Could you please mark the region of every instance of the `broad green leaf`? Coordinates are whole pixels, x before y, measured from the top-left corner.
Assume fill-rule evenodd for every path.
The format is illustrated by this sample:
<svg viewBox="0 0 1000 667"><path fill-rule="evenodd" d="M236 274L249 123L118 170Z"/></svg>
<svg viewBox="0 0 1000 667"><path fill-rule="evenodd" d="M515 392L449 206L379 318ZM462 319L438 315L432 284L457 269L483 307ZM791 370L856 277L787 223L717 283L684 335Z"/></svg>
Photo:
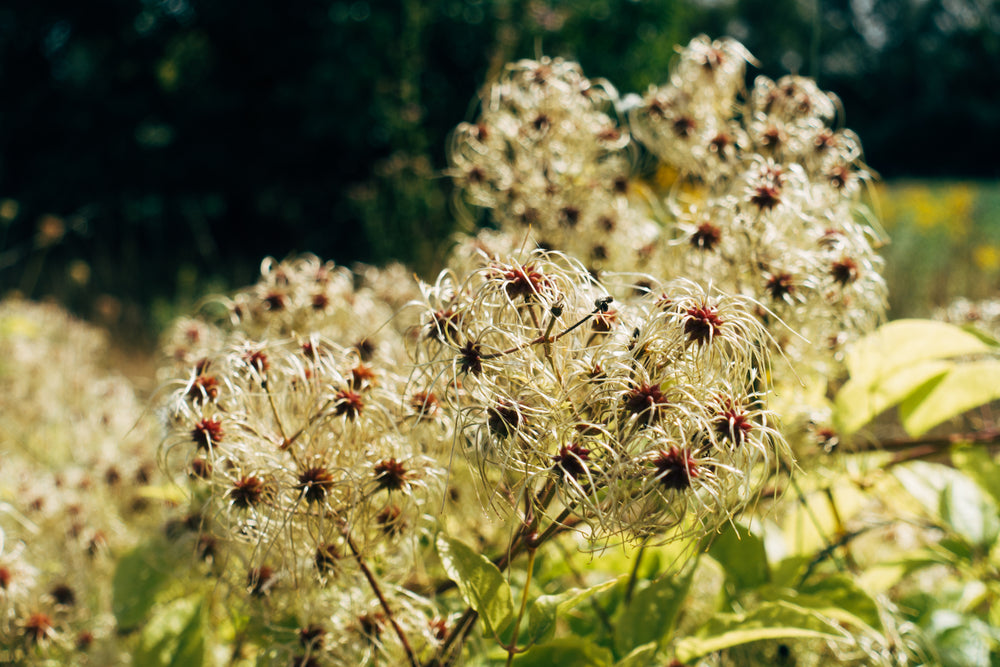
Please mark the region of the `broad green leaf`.
<svg viewBox="0 0 1000 667"><path fill-rule="evenodd" d="M570 633L577 636L586 637L594 643L612 650L614 645L613 626L609 628L607 619L613 618L623 609L627 584L627 575L619 577L613 586L594 595L582 605L576 608L564 608L562 614Z"/></svg>
<svg viewBox="0 0 1000 667"><path fill-rule="evenodd" d="M771 580L774 585L779 586L795 586L801 578L815 558L815 554L798 554L785 558L773 566L771 570Z"/></svg>
<svg viewBox="0 0 1000 667"><path fill-rule="evenodd" d="M558 594L540 596L534 600L529 610L529 625L522 637L527 644L544 642L549 639L555 630L557 619L568 610L575 607L595 594L609 589L617 584L620 579L616 579L584 589L575 588Z"/></svg>
<svg viewBox="0 0 1000 667"><path fill-rule="evenodd" d="M133 657L133 664L149 667L199 667L205 663L205 627L207 618L202 597L198 595L191 597L175 600L159 609L140 633L139 642Z"/></svg>
<svg viewBox="0 0 1000 667"><path fill-rule="evenodd" d="M962 330L976 337L989 346L996 348L1000 348L1000 340L993 336L989 333L975 325L974 323L960 325Z"/></svg>
<svg viewBox="0 0 1000 667"><path fill-rule="evenodd" d="M552 667L556 665L563 667L607 667L613 664L613 655L608 649L597 646L583 638L572 637L553 640L545 644L539 645L516 657L513 663L519 667Z"/></svg>
<svg viewBox="0 0 1000 667"><path fill-rule="evenodd" d="M707 553L722 566L728 579L736 586L737 590L745 590L755 588L768 582L770 577L764 541L741 524L730 523L717 535L708 536L711 542Z"/></svg>
<svg viewBox="0 0 1000 667"><path fill-rule="evenodd" d="M686 574L675 575L667 574L652 582L633 596L629 604L618 618L615 625L615 648L619 654L625 654L644 644L661 641L672 634L679 610L688 593L695 569L693 565L688 567Z"/></svg>
<svg viewBox="0 0 1000 667"><path fill-rule="evenodd" d="M171 564L167 554L166 545L160 540L152 540L138 546L119 559L112 581L112 608L120 631L129 631L142 624L163 588L171 581L171 574L175 566Z"/></svg>
<svg viewBox="0 0 1000 667"><path fill-rule="evenodd" d="M846 355L850 378L836 395L835 423L843 436L852 434L882 412L918 392L925 397L933 392L932 384L955 366L953 359L990 353L994 348L981 338L954 325L928 320L899 320L885 325L856 343ZM919 410L911 419L916 430L941 415L932 411L947 407L955 408L964 401L936 401L928 405L926 414ZM915 397L911 407L915 409L921 402Z"/></svg>
<svg viewBox="0 0 1000 667"><path fill-rule="evenodd" d="M480 614L489 630L498 634L512 621L514 614L511 590L507 582L497 567L488 559L461 542L439 533L436 543L438 553L447 574L458 586L460 592L467 603Z"/></svg>
<svg viewBox="0 0 1000 667"><path fill-rule="evenodd" d="M853 345L848 352L846 361L850 377L860 383L870 385L902 369L914 366L923 361L988 353L992 348L978 336L968 332L957 326L937 321L916 319L903 319L887 323Z"/></svg>
<svg viewBox="0 0 1000 667"><path fill-rule="evenodd" d="M744 614L718 614L707 622L695 635L680 640L676 646L676 658L684 664L714 652L740 645L762 640L807 638L836 639L843 638L843 634L829 622L814 612L786 602L764 602L751 612Z"/></svg>
<svg viewBox="0 0 1000 667"><path fill-rule="evenodd" d="M913 570L930 565L925 560L918 563L914 561L896 561L869 565L857 574L857 584L861 589L876 595L885 593L900 582L908 574Z"/></svg>
<svg viewBox="0 0 1000 667"><path fill-rule="evenodd" d="M648 667L655 664L654 657L659 649L655 642L639 646L615 664L615 667Z"/></svg>
<svg viewBox="0 0 1000 667"><path fill-rule="evenodd" d="M962 483L951 483L941 495L941 517L964 539L970 544L988 549L1000 534L1000 517L995 503L978 488L970 479Z"/></svg>
<svg viewBox="0 0 1000 667"><path fill-rule="evenodd" d="M954 366L952 361L926 361L903 368L874 380L870 378L849 379L841 388L834 399L835 407L834 420L838 430L843 435L851 435L884 411L898 404L905 398L929 384L937 381Z"/></svg>
<svg viewBox="0 0 1000 667"><path fill-rule="evenodd" d="M945 465L920 461L914 461L893 467L893 474L908 492L934 517L940 517L941 496L949 484L969 482L961 473Z"/></svg>
<svg viewBox="0 0 1000 667"><path fill-rule="evenodd" d="M918 437L932 428L957 415L1000 398L1000 359L988 359L958 363L937 381L908 396L900 405L900 416L903 426L911 436Z"/></svg>
<svg viewBox="0 0 1000 667"><path fill-rule="evenodd" d="M960 471L941 464L916 461L895 467L893 473L911 495L921 503L932 516L939 518L953 529L956 535L972 545L988 548L1000 534L1000 520L996 503L967 476Z"/></svg>
<svg viewBox="0 0 1000 667"><path fill-rule="evenodd" d="M932 613L926 631L931 638L940 657L942 667L990 667L990 645L996 642L989 627L977 618L964 615L950 610L940 609Z"/></svg>
<svg viewBox="0 0 1000 667"><path fill-rule="evenodd" d="M874 599L849 577L840 574L827 577L819 582L803 584L789 601L801 607L813 610L828 618L833 618L839 622L856 625L860 624L878 631L882 631L882 624L877 604Z"/></svg>
<svg viewBox="0 0 1000 667"><path fill-rule="evenodd" d="M951 453L951 460L956 467L971 479L1000 506L1000 467L985 448L966 445L953 446Z"/></svg>

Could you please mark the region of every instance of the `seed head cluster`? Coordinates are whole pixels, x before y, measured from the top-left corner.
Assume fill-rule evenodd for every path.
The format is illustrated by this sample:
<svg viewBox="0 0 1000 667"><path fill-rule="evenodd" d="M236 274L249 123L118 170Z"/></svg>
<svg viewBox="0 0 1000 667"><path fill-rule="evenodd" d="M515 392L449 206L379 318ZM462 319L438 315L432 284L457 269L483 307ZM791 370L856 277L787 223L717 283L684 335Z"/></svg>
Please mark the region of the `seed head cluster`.
<svg viewBox="0 0 1000 667"><path fill-rule="evenodd" d="M107 371L107 336L97 328L79 321L55 306L8 299L0 302L0 463L0 635L0 664L125 664L131 659L127 647L120 641L111 614L110 598L117 554L126 553L144 534L158 534L166 510L149 492L164 481L155 460L158 431L128 380Z"/></svg>
<svg viewBox="0 0 1000 667"><path fill-rule="evenodd" d="M485 90L478 119L459 126L451 146L451 175L467 202L483 211L501 232L482 233L473 245L499 255L528 244L568 252L596 276L637 271L661 281L685 279L721 293L748 297L755 302L754 312L769 334L768 347L792 363L774 365L772 380L782 391L795 391L803 374L832 378L841 372L844 347L884 321L887 300L878 248L885 239L865 200L874 174L865 166L858 136L842 126L839 100L803 76L757 77L747 89L745 69L756 61L737 40L698 37L684 47L664 83L621 98L604 82L587 83L578 65L557 61L521 61ZM710 312L693 310L685 325L691 339L708 341L715 331ZM541 108L548 119L558 117L550 108L573 109L573 121L562 120L535 132L530 122ZM653 178L634 177L628 160L635 155L651 156L657 165ZM618 140L612 147L598 138L606 124L614 122ZM572 218L586 223L567 226L564 198L572 197ZM512 211L531 211L529 226ZM547 68L560 74L552 78L532 74ZM589 326L608 327L604 315ZM600 96L578 94L579 89L602 92ZM538 181L545 187L531 188L521 185ZM473 183L468 174L483 176Z"/></svg>
<svg viewBox="0 0 1000 667"><path fill-rule="evenodd" d="M463 322L447 343L423 336L417 355L440 377L442 395L447 396L481 483L493 497L544 497L543 488L552 487L560 501L547 512L571 511L589 526L589 534L597 543L615 536L633 537L660 534L687 518L702 529L712 530L755 496L760 480L780 454L784 444L774 428L774 416L761 406L767 369L767 335L747 299L706 292L690 280L659 284L647 279L644 290L624 289L628 300L617 300L581 264L560 253L537 250L521 258L482 257L483 266L458 286L444 276L435 287L426 286L425 321L431 322L443 299ZM539 286L527 295L511 297L510 277L529 264ZM467 363L470 349L476 349L476 366ZM720 420L732 418L733 429L720 427Z"/></svg>
<svg viewBox="0 0 1000 667"><path fill-rule="evenodd" d="M385 628L376 622L381 604L368 586L362 563L377 569L386 582L381 592L397 611L396 621L411 630L415 643L422 635L432 642L429 620L441 614L427 601L416 605L401 585L419 566L416 549L435 523L426 516L442 496L449 438L434 391L412 385L406 335L414 326L398 308L419 293L410 277L408 294L398 278L364 267L354 273L307 255L282 262L264 261L259 283L219 302L223 316L182 320L164 342L163 380L173 388L163 405L168 431L160 451L166 468L189 487L198 532L212 540L197 551L203 560L230 562L221 578L265 620L270 612L259 601L270 601L294 612L311 631L309 654L313 660L398 661L404 658L391 634L372 644L372 633Z"/></svg>
<svg viewBox="0 0 1000 667"><path fill-rule="evenodd" d="M532 210L531 233L540 246L568 251L592 270L641 270L665 279L683 277L728 293L749 295L761 304L760 315L771 331L776 345L801 368L829 371L847 343L868 331L883 318L886 302L881 260L874 251L884 239L861 199L872 175L863 163L860 142L854 132L836 127L839 102L806 77L787 76L775 81L759 75L748 92L744 87L745 68L755 60L738 41L697 38L684 48L666 83L621 100L607 83L587 83L578 66L559 61L525 61L512 68L485 93L479 119L459 126L451 149L452 175L470 203L484 207L502 231L524 237L525 227L507 216L512 211ZM646 150L661 161L657 177L667 194L652 206L649 185L630 177L626 155ZM567 110L574 120L556 122L541 135L530 130L530 120L549 107ZM573 192L573 219L594 220L595 224L574 225L568 238L558 236L567 218L560 196ZM609 147L597 138L608 123L617 123L618 142ZM534 190L521 185L537 178L546 186ZM592 165L593 176L573 160ZM469 172L485 177L470 184ZM539 69L559 76L538 77ZM585 186L585 197L572 190Z"/></svg>
<svg viewBox="0 0 1000 667"><path fill-rule="evenodd" d="M159 597L209 589L239 621L206 642L261 629L271 642L261 664L328 665L456 664L436 654L468 620L446 595L431 549L439 532L459 539L501 562L514 544L529 548L574 529L585 548L710 535L756 500L763 486L791 457L774 408L784 387L835 367L842 346L880 321L885 303L877 227L863 204L872 178L856 135L840 127L838 100L801 76L743 83L751 55L736 41L697 38L684 48L663 84L621 99L611 83L585 77L579 64L547 57L513 63L485 87L476 118L457 127L448 146L448 170L464 212L484 229L458 238L439 276L421 281L402 266L346 268L310 255L264 261L255 285L204 302L199 311L176 322L162 340L154 425L127 385L92 365L104 342L60 312L13 302L0 303L0 403L5 445L0 467L0 662L22 664L36 656L48 664L126 664L123 647L154 640L109 592L133 579L148 583L169 572ZM238 659L248 645L212 651Z"/></svg>

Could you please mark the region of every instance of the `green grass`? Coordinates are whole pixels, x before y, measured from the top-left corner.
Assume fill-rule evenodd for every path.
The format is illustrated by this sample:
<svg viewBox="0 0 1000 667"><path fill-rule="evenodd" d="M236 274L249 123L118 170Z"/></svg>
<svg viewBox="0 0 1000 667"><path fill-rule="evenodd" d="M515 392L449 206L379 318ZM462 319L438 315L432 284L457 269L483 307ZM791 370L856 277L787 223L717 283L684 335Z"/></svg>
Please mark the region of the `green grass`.
<svg viewBox="0 0 1000 667"><path fill-rule="evenodd" d="M1000 291L1000 183L968 181L897 181L879 186L877 200L884 226L891 240L882 252L886 262L885 276L889 286L891 318L926 316L960 296L975 300L996 297Z"/></svg>

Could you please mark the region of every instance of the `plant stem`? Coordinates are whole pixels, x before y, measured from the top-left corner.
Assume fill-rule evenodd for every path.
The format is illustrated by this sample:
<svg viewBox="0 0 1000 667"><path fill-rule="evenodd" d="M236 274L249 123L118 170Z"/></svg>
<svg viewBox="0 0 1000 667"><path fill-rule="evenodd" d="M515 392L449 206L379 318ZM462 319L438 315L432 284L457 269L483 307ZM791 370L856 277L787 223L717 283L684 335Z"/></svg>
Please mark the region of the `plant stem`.
<svg viewBox="0 0 1000 667"><path fill-rule="evenodd" d="M468 633L472 626L478 618L478 613L470 607L463 614L456 623L454 628L445 641L434 658L428 663L427 667L444 667L454 664L450 654L455 647L461 645L461 642Z"/></svg>
<svg viewBox="0 0 1000 667"><path fill-rule="evenodd" d="M573 523L566 521L573 512L570 508L564 509L557 518L552 521L541 534L536 533L537 520L535 512L542 514L555 496L555 484L549 484L544 487L536 499L537 506L532 508L529 502L530 514L526 514L520 527L512 538L509 546L503 555L493 562L500 572L504 572L513 560L523 551L529 550L529 576L528 582L530 585L530 571L533 566L535 552L543 543L563 530L572 527ZM478 617L478 613L469 606L460 618L435 656L426 667L442 667L452 664L448 655L452 650L463 643ZM436 588L437 593L450 589L452 586L442 585ZM516 628L511 646L515 645L517 633ZM527 601L523 598L521 614ZM525 586L525 596L528 594ZM510 652L508 660L512 659Z"/></svg>
<svg viewBox="0 0 1000 667"><path fill-rule="evenodd" d="M506 663L507 667L511 667L514 656L517 651L517 642L520 624L526 610L527 603L533 572L536 549L532 548L528 550L528 559L525 584L522 594L521 602L518 614L514 621L513 631L510 643L507 648L508 656Z"/></svg>
<svg viewBox="0 0 1000 667"><path fill-rule="evenodd" d="M607 312L609 303L611 303L612 297L608 296L597 300L594 310L569 327L554 336L549 335L548 331L544 334L538 336L528 341L498 352L488 354L480 355L479 359L486 360L490 360L505 356L534 345L541 344L548 344L558 340L584 324L594 316L599 313ZM550 326L549 331L553 328Z"/></svg>
<svg viewBox="0 0 1000 667"><path fill-rule="evenodd" d="M638 576L638 571L648 542L648 538L644 538L642 544L639 546L627 585L624 598L626 606L631 602L632 597Z"/></svg>
<svg viewBox="0 0 1000 667"><path fill-rule="evenodd" d="M841 559L837 558L834 552L835 546L824 530L818 518L809 504L796 478L792 477L791 484L795 491L800 503L813 525L825 546L824 551L828 551L841 572L845 570L845 566Z"/></svg>
<svg viewBox="0 0 1000 667"><path fill-rule="evenodd" d="M341 531L362 572L376 596L387 618L400 641L411 667L419 667L419 663L402 629L399 625L378 583L370 569L364 561L346 525L341 525Z"/></svg>

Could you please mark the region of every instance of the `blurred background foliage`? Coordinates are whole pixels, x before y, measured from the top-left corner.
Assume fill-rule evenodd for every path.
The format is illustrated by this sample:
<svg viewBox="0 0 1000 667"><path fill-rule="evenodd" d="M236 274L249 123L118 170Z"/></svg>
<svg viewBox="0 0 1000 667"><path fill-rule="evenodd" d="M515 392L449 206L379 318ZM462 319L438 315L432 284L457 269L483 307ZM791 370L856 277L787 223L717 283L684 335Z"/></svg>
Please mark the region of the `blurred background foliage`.
<svg viewBox="0 0 1000 667"><path fill-rule="evenodd" d="M385 0L270 2L222 0L107 0L89 4L65 0L6 0L0 10L0 289L38 298L47 294L141 342L203 294L250 282L262 257L306 250L342 263L403 260L424 274L437 268L455 223L443 157L449 130L475 113L475 92L509 60L546 54L578 59L589 76L610 79L624 95L665 79L675 47L700 33L738 37L761 62L759 72L775 77L790 71L815 77L844 101L846 123L862 137L869 163L886 179L879 198L894 243L887 250L895 315L922 314L958 292L980 297L996 292L1000 262L1000 190L996 185L1000 138L1000 2L992 0Z"/></svg>

